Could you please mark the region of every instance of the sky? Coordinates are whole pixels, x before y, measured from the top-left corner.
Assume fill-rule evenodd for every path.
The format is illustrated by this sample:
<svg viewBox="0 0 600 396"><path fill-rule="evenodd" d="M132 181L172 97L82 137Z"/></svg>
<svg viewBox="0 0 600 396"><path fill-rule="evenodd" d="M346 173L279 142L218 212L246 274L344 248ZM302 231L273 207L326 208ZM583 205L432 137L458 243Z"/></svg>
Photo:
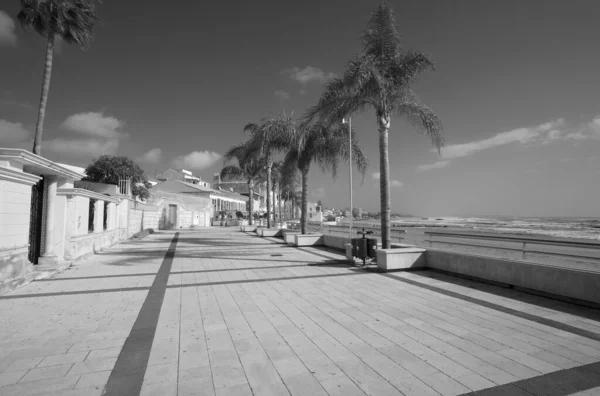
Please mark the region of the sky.
<svg viewBox="0 0 600 396"><path fill-rule="evenodd" d="M436 63L436 71L423 73L413 87L422 102L432 108L443 122L446 145L439 156L427 139L398 117L392 119L389 142L392 212L422 216L511 216L600 217L600 37L597 20L600 4L597 0L580 0L569 2L528 1L432 0L408 1L391 0L404 48L427 52ZM102 22L95 30L96 38L87 51L59 42L56 46L41 154L58 162L84 166L103 153L133 157L150 176L171 166L187 168L208 182L223 165L222 153L247 139L243 126L280 113L299 115L316 102L328 77L342 74L347 61L362 49L360 36L378 2L329 0L234 2L162 1L128 2L105 0L97 9ZM45 55L45 39L15 23L20 2L0 2L0 147L32 148ZM371 164L364 177L353 170L353 206L379 212L379 157L377 127L373 110L352 116L352 125ZM341 164L336 179L313 164L309 177L309 198L330 208L349 207L348 164Z"/></svg>

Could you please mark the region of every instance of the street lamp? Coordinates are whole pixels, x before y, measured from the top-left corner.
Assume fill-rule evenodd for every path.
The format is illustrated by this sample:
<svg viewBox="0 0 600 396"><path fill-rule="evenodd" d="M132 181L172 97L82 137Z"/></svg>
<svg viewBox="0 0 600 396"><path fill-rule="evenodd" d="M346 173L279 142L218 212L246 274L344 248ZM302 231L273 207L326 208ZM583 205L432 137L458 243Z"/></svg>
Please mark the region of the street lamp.
<svg viewBox="0 0 600 396"><path fill-rule="evenodd" d="M352 187L352 150L351 127L351 117L348 117L348 121L346 118L343 118L342 123L345 124L347 123L349 127L348 129L349 131L349 182L350 204L350 224L349 228L350 238L352 238L353 218L353 210Z"/></svg>

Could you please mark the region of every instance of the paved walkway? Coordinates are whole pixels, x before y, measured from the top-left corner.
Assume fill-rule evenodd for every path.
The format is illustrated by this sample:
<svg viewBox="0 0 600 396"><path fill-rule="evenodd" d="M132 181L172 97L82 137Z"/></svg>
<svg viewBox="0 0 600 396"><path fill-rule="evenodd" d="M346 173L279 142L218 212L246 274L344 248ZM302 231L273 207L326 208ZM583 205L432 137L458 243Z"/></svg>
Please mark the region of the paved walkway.
<svg viewBox="0 0 600 396"><path fill-rule="evenodd" d="M461 280L429 271L388 274L369 272L344 265L342 255L318 248L288 248L275 239L263 239L231 229L216 228L208 230L154 233L141 241L124 244L83 261L52 279L36 282L0 297L0 395L161 395L417 395L571 395L600 395L600 312L492 286Z"/></svg>

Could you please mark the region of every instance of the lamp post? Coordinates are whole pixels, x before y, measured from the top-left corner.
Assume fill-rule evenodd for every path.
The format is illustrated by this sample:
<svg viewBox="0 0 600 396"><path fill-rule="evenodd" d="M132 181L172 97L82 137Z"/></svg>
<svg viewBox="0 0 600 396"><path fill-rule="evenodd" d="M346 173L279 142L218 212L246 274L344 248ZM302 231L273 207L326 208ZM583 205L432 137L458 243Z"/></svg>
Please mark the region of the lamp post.
<svg viewBox="0 0 600 396"><path fill-rule="evenodd" d="M353 218L353 210L352 187L352 150L351 127L351 117L348 117L348 119L346 122L346 118L343 118L342 123L346 124L347 122L348 126L349 134L349 182L350 204L350 221L349 230L350 238L352 238Z"/></svg>

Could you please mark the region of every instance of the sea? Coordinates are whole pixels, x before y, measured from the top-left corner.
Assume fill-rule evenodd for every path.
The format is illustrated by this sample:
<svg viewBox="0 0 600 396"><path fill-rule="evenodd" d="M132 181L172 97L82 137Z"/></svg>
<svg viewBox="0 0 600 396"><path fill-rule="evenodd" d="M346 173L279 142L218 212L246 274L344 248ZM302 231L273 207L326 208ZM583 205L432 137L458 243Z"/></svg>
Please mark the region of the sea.
<svg viewBox="0 0 600 396"><path fill-rule="evenodd" d="M571 238L589 240L600 240L600 218L571 218L539 217L505 217L500 216L496 217L392 217L392 225L396 227L408 228L413 227L462 229L472 231L489 232L518 235L539 235L563 238ZM378 220L371 219L361 222L365 224L379 224Z"/></svg>

